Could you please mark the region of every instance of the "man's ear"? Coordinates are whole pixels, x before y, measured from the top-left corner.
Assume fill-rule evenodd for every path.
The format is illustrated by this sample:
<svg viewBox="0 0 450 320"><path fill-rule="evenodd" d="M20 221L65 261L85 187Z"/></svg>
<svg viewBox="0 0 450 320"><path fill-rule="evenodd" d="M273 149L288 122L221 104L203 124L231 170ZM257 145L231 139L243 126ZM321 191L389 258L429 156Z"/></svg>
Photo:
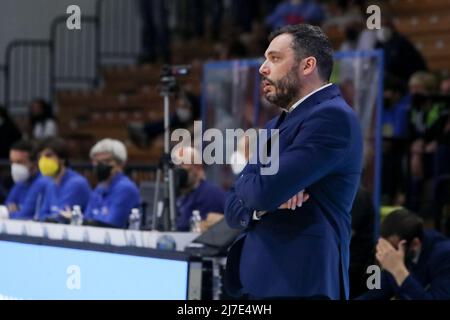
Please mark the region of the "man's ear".
<svg viewBox="0 0 450 320"><path fill-rule="evenodd" d="M316 58L311 56L311 57L304 58L301 64L302 68L301 68L302 70L301 71L304 76L312 74L316 69L317 63L317 62Z"/></svg>
<svg viewBox="0 0 450 320"><path fill-rule="evenodd" d="M418 239L417 237L413 239L410 244L410 248L415 249L415 250L420 249L422 244L419 238Z"/></svg>

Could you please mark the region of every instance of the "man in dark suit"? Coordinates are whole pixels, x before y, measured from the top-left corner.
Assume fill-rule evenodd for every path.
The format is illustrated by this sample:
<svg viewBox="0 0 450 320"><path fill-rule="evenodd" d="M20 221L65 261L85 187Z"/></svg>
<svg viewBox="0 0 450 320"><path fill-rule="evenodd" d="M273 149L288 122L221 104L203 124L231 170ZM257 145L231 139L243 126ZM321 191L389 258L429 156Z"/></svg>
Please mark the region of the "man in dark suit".
<svg viewBox="0 0 450 320"><path fill-rule="evenodd" d="M266 129L278 129L279 153L270 155L274 161L278 160L278 172L272 175L262 175L262 163L248 164L239 176L227 197L224 216L231 227L245 230L229 251L225 283L226 288L230 294L238 296L244 294L252 298L308 298L347 299L349 292L348 274L349 262L349 247L351 235L351 220L350 211L359 184L362 167L362 134L357 116L341 97L338 87L328 83L333 68L333 51L329 40L320 28L305 24L283 27L271 35L271 42L265 54L266 59L260 69L266 99L284 110L282 114L268 123ZM304 203L304 194L309 195L309 200Z"/></svg>
<svg viewBox="0 0 450 320"><path fill-rule="evenodd" d="M434 230L424 231L422 218L404 209L400 209L391 213L385 218L381 227L381 236L376 249L376 257L383 269L379 289L372 289L356 299L362 300L387 300L394 297L400 300L450 300L450 240Z"/></svg>

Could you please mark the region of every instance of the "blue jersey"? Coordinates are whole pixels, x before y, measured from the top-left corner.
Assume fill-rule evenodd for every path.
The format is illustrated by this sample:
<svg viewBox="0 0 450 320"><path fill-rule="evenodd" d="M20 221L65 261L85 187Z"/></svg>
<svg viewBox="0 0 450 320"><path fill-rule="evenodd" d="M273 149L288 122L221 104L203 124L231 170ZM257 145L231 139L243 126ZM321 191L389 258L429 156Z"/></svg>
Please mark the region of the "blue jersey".
<svg viewBox="0 0 450 320"><path fill-rule="evenodd" d="M79 205L83 211L85 209L91 193L91 188L86 178L71 169L67 169L59 184L57 184L53 181L47 186L44 198L42 209L40 215L40 220L43 221L48 218L59 220L60 212L64 210L72 210L74 205Z"/></svg>
<svg viewBox="0 0 450 320"><path fill-rule="evenodd" d="M189 231L190 227L190 220L193 210L199 210L202 219L206 219L208 213L212 212L217 213L224 213L225 196L225 192L217 186L203 180L198 187L188 194L178 198L176 203L178 212L177 227L178 231Z"/></svg>
<svg viewBox="0 0 450 320"><path fill-rule="evenodd" d="M17 219L30 220L38 216L42 203L45 191L47 186L51 181L49 178L45 177L39 173L24 182L16 183L11 190L5 202L6 206L14 204L18 207L18 211L10 213L10 219Z"/></svg>
<svg viewBox="0 0 450 320"><path fill-rule="evenodd" d="M91 220L95 221L118 228L126 228L128 223L128 218L133 208L140 208L140 195L137 186L126 176L122 172L113 177L113 178L109 185L100 184L93 192L89 201L84 217L85 220Z"/></svg>

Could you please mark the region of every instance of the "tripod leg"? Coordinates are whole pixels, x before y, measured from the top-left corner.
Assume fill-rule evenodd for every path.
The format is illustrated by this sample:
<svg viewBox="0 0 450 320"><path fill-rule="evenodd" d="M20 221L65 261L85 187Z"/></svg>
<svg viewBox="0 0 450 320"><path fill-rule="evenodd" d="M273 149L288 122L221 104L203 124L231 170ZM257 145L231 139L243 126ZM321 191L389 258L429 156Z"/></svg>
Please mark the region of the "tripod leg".
<svg viewBox="0 0 450 320"><path fill-rule="evenodd" d="M161 174L161 169L159 168L158 167L156 175L156 179L154 195L153 210L152 229L155 230L157 229L158 217L158 207L159 193Z"/></svg>
<svg viewBox="0 0 450 320"><path fill-rule="evenodd" d="M174 173L173 168L169 168L169 205L170 221L170 225L171 231L176 231L176 214L175 201L174 180Z"/></svg>

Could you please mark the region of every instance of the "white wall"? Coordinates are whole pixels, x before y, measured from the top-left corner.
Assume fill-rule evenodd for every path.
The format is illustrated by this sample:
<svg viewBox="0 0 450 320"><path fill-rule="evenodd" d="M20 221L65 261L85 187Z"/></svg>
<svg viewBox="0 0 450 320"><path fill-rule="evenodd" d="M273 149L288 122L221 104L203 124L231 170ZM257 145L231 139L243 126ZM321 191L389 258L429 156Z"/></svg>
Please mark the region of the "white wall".
<svg viewBox="0 0 450 320"><path fill-rule="evenodd" d="M96 0L0 0L0 65L5 63L5 49L11 41L18 39L28 39L49 40L50 36L50 27L53 19L62 15L67 17L66 10L69 5L76 5L80 6L82 16L95 15L95 10Z"/></svg>

